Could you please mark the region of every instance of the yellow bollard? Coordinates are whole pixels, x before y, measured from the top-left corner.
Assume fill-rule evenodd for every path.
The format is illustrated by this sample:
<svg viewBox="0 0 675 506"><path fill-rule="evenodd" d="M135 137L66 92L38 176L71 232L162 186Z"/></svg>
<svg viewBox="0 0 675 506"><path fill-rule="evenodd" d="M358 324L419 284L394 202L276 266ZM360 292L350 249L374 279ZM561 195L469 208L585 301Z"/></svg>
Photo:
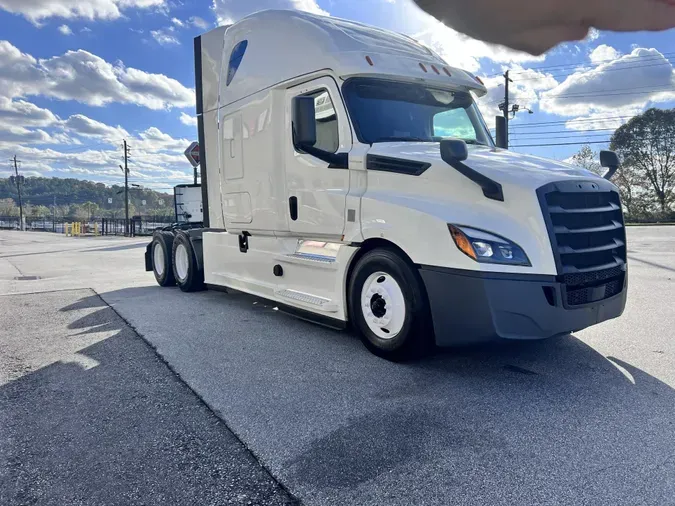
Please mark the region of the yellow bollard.
<svg viewBox="0 0 675 506"><path fill-rule="evenodd" d="M94 235L97 236L99 235L98 228L98 223L96 223L98 222L94 223Z"/></svg>

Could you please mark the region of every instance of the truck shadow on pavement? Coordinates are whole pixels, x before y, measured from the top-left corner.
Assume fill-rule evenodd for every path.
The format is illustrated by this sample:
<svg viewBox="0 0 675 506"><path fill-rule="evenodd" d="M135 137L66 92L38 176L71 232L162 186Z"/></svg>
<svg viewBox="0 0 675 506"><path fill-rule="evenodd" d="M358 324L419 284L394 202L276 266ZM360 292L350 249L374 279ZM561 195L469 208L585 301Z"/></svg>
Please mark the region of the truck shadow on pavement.
<svg viewBox="0 0 675 506"><path fill-rule="evenodd" d="M175 289L137 287L102 294L107 301L116 301L116 306L202 398L226 421L279 480L304 501L322 504L448 504L449 496L461 504L671 504L675 486L675 393L669 385L633 365L603 355L573 335L540 342L507 343L441 351L416 363L392 364L369 354L354 335L330 330L285 315L247 295L210 292L186 295ZM148 318L149 313L161 307L162 317Z"/></svg>
<svg viewBox="0 0 675 506"><path fill-rule="evenodd" d="M240 442L195 395L166 366L146 343L111 309L97 295L85 296L59 309L59 298L75 298L88 289L13 297L16 304L40 313L55 326L22 348L33 348L32 358L27 351L0 347L0 367L6 367L4 352L10 355L22 354L26 363L37 356L47 364L36 369L34 363L12 371L8 382L0 385L0 503L4 506L33 505L64 505L271 504L278 505L295 503L266 472ZM73 342L94 342L72 353ZM43 358L47 350L53 353L54 360ZM41 342L45 337L55 342Z"/></svg>

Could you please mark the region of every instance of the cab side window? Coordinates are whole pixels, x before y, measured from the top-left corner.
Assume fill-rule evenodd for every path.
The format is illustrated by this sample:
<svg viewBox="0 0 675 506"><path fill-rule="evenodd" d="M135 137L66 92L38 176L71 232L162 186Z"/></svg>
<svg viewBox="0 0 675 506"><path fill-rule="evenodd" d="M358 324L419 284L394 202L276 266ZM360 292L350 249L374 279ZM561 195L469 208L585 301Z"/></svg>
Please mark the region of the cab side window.
<svg viewBox="0 0 675 506"><path fill-rule="evenodd" d="M314 147L329 152L333 153L337 152L339 145L339 134L337 114L329 93L326 89L322 89L303 95L313 97L315 102L315 110L316 132L317 141Z"/></svg>

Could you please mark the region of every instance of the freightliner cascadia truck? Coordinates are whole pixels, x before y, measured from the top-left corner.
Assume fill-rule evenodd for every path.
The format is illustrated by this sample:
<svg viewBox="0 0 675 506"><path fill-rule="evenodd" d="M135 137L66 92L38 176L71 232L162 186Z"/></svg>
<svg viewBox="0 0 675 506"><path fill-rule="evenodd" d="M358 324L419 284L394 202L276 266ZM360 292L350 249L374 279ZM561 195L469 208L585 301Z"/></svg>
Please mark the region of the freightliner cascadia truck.
<svg viewBox="0 0 675 506"><path fill-rule="evenodd" d="M162 286L177 284L184 292L205 288L235 290L267 300L284 310L336 328L354 327L369 350L393 361L415 356L433 345L446 346L502 339L533 340L567 334L621 315L625 307L627 279L625 229L618 189L608 180L619 164L614 152L602 152L601 161L608 170L604 178L564 163L512 152L496 146L474 100L487 92L479 77L450 66L432 51L409 37L357 23L295 11L263 11L195 38L196 98L201 161L203 225L157 231L146 251L146 265Z"/></svg>

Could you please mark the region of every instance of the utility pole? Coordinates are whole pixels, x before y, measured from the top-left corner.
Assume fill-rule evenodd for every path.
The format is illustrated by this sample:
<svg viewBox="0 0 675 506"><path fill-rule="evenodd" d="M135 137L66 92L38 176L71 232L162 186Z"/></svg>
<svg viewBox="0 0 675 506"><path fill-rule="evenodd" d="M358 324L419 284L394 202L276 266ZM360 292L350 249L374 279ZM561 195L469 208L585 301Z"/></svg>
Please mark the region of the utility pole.
<svg viewBox="0 0 675 506"><path fill-rule="evenodd" d="M129 236L129 210L128 187L128 148L126 140L124 140L124 166L125 188L125 236Z"/></svg>
<svg viewBox="0 0 675 506"><path fill-rule="evenodd" d="M56 197L54 194L53 199L53 204L52 217L52 221L53 227L52 225L52 230L55 234L56 230L56 222L55 224L56 218Z"/></svg>
<svg viewBox="0 0 675 506"><path fill-rule="evenodd" d="M509 76L510 71L508 70L504 73L505 83L505 95L503 112L505 120L505 133L504 135L505 139L506 147L508 150L509 142L509 87L509 83L512 82Z"/></svg>
<svg viewBox="0 0 675 506"><path fill-rule="evenodd" d="M24 220L22 200L21 189L21 183L18 172L18 168L16 155L14 155L13 159L16 178L16 183L18 194L19 203L20 211L20 230L24 231Z"/></svg>

